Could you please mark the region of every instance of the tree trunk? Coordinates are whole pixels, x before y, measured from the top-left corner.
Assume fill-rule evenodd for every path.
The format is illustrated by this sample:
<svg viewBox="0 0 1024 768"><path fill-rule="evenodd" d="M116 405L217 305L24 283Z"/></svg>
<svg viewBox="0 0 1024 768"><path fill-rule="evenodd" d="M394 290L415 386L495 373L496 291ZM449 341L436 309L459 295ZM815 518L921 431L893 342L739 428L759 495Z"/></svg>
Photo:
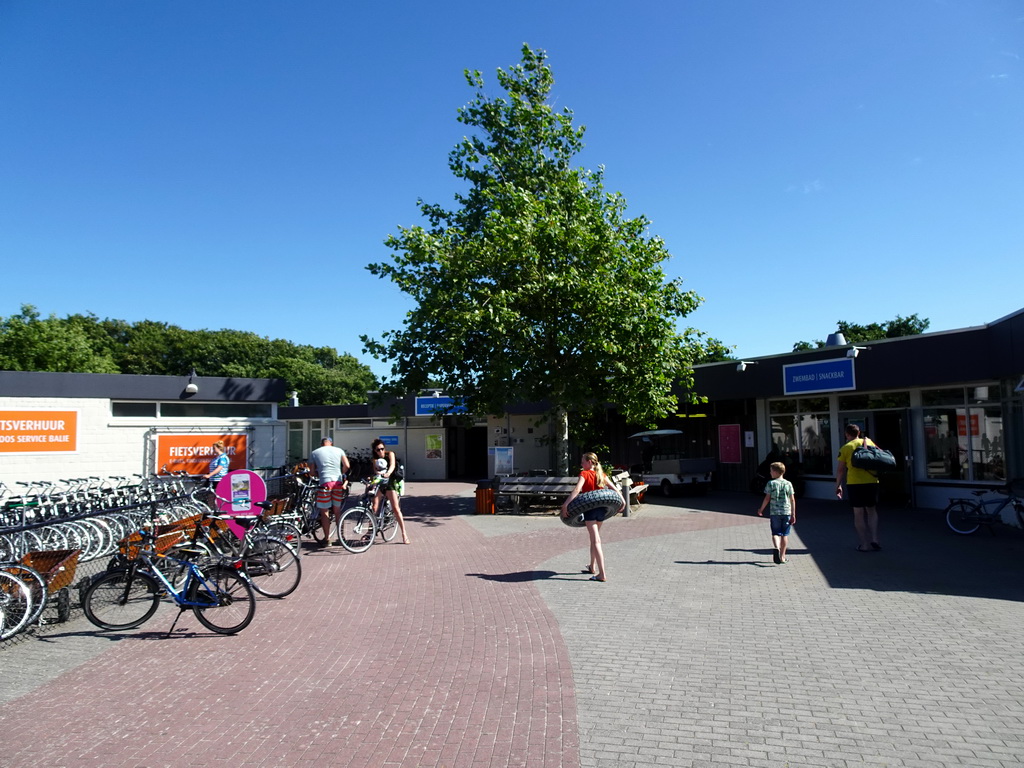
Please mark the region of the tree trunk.
<svg viewBox="0 0 1024 768"><path fill-rule="evenodd" d="M569 475L570 459L568 453L569 446L568 423L568 412L563 408L559 408L556 413L555 424L554 446L555 456L557 464L557 474L561 476L565 476Z"/></svg>

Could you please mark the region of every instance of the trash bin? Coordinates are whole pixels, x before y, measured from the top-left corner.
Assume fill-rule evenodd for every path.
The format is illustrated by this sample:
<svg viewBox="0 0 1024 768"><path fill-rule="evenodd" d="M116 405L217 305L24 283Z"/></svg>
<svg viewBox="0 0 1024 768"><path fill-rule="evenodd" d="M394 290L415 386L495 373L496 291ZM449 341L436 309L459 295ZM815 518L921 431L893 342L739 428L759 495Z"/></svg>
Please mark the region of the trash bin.
<svg viewBox="0 0 1024 768"><path fill-rule="evenodd" d="M495 514L494 495L494 484L493 480L488 479L478 481L476 492L476 514Z"/></svg>

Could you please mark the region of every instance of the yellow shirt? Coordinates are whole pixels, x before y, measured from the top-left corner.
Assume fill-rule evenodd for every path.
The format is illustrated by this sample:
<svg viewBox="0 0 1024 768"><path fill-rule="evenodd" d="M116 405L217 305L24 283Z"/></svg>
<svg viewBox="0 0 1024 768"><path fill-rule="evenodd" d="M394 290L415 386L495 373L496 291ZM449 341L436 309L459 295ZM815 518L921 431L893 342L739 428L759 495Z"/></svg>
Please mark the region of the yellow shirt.
<svg viewBox="0 0 1024 768"><path fill-rule="evenodd" d="M875 484L879 482L878 477L870 471L854 467L852 464L852 453L863 444L872 445L876 445L868 438L857 438L847 443L841 448L838 459L847 466L846 481L847 485L864 484Z"/></svg>

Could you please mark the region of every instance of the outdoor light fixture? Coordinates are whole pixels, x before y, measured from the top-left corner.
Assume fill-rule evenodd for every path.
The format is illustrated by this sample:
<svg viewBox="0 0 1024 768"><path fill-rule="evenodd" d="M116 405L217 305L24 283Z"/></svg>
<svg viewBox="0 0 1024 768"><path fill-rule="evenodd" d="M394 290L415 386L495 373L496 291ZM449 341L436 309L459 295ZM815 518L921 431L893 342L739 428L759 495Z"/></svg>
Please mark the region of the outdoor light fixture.
<svg viewBox="0 0 1024 768"><path fill-rule="evenodd" d="M184 389L184 393L188 395L194 395L198 393L198 385L192 380L196 377L196 373L193 367L190 371L188 382Z"/></svg>
<svg viewBox="0 0 1024 768"><path fill-rule="evenodd" d="M860 351L868 349L868 347L851 346L846 353L847 358L856 358L859 354Z"/></svg>
<svg viewBox="0 0 1024 768"><path fill-rule="evenodd" d="M740 361L736 367L737 372L744 372L749 365L755 365L759 363L756 361Z"/></svg>

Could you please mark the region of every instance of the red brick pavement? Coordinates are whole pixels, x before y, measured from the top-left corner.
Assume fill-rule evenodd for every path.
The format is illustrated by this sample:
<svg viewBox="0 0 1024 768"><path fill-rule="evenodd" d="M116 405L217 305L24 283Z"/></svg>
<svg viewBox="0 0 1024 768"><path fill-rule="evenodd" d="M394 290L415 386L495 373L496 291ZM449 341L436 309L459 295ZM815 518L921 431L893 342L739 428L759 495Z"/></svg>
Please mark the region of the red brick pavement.
<svg viewBox="0 0 1024 768"><path fill-rule="evenodd" d="M580 763L572 667L558 627L535 587L535 565L557 554L586 547L586 533L555 524L504 535L485 535L464 515L472 509L472 486L453 484L424 485L404 503L414 544L378 544L360 556L337 549L313 552L303 559L304 577L297 593L282 601L260 600L253 624L235 638L208 634L190 614L183 615L172 638L165 635L176 611L168 606L145 626L123 636L100 655L3 707L0 767L31 766L431 766L451 768L514 766L569 768ZM750 522L749 517L715 514L642 518L604 528L607 541ZM54 654L60 652L60 636L51 639Z"/></svg>

